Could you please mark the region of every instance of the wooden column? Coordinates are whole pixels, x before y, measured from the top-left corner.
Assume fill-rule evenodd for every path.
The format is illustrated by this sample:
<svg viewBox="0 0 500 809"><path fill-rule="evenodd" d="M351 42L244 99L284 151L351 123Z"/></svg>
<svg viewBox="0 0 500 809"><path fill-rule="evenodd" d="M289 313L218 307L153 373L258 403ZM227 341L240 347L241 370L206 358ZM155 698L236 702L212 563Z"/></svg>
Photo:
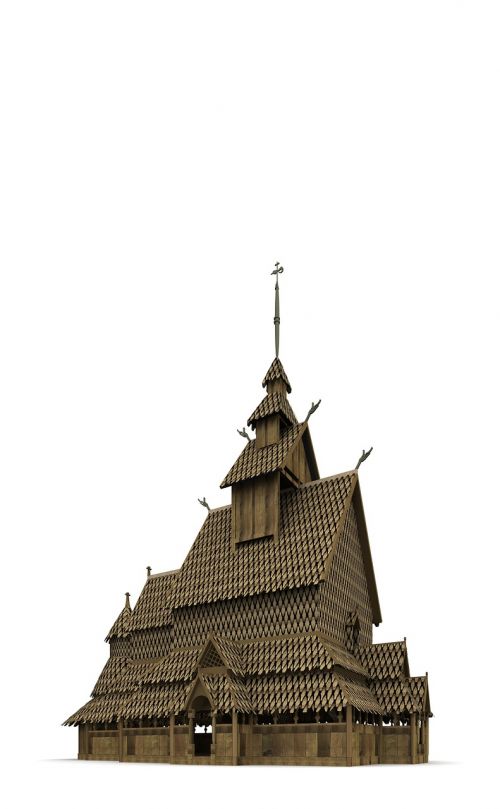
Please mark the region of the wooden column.
<svg viewBox="0 0 500 809"><path fill-rule="evenodd" d="M232 715L232 764L237 766L238 762L239 734L238 721L238 717L236 709L233 708Z"/></svg>
<svg viewBox="0 0 500 809"><path fill-rule="evenodd" d="M187 756L194 756L194 724L195 712L191 710L188 713L188 723L189 721L188 729L188 733Z"/></svg>
<svg viewBox="0 0 500 809"><path fill-rule="evenodd" d="M124 759L124 746L123 723L123 719L119 718L117 723L118 733L118 759L121 763Z"/></svg>
<svg viewBox="0 0 500 809"><path fill-rule="evenodd" d="M171 713L170 715L169 722L170 749L170 760L172 764L175 756L175 714Z"/></svg>
<svg viewBox="0 0 500 809"><path fill-rule="evenodd" d="M352 766L352 752L353 748L352 729L352 706L347 704L346 709L346 762L347 766Z"/></svg>
<svg viewBox="0 0 500 809"><path fill-rule="evenodd" d="M424 761L428 763L429 755L429 721L428 717L425 717L424 724Z"/></svg>
<svg viewBox="0 0 500 809"><path fill-rule="evenodd" d="M378 763L381 764L382 762L382 755L383 733L383 717L379 715L378 726Z"/></svg>
<svg viewBox="0 0 500 809"><path fill-rule="evenodd" d="M214 710L211 715L212 729L212 736L211 753L212 759L215 759L216 753L216 713Z"/></svg>
<svg viewBox="0 0 500 809"><path fill-rule="evenodd" d="M417 737L416 716L415 712L412 712L410 718L410 739L411 743L410 747L411 753L411 763L413 764L417 763Z"/></svg>

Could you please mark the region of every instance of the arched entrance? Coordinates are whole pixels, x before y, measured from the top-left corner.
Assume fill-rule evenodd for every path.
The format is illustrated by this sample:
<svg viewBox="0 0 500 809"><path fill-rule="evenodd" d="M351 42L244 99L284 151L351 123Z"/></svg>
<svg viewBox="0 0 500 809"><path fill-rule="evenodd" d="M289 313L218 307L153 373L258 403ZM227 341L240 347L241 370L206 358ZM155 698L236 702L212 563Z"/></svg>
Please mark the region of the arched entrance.
<svg viewBox="0 0 500 809"><path fill-rule="evenodd" d="M193 733L194 756L210 756L213 735L212 731L211 716L211 706L209 701L205 696L201 695L192 700L191 708L194 712Z"/></svg>

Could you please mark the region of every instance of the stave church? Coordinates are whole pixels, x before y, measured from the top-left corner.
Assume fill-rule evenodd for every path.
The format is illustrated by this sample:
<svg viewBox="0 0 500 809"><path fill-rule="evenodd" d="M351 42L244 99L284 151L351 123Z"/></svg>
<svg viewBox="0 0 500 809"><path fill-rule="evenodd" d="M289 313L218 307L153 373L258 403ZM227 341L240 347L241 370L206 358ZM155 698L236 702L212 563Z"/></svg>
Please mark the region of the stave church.
<svg viewBox="0 0 500 809"><path fill-rule="evenodd" d="M319 404L313 405L306 419L299 423L290 404L291 385L279 355L279 275L283 270L278 263L275 270L275 356L262 381L266 394L248 418L247 429L239 431L246 445L220 485L228 491L229 505L211 509L203 498L207 516L180 569L153 574L148 567L144 586L133 608L127 592L124 606L106 636L110 655L91 693L91 699L64 722L77 727L79 759L182 764L368 765L388 763L414 764L428 762L430 708L428 675L410 676L406 639L388 643L373 643L373 629L382 619L360 488L359 466L370 454L364 452L355 469L321 478L311 438L310 417Z"/></svg>

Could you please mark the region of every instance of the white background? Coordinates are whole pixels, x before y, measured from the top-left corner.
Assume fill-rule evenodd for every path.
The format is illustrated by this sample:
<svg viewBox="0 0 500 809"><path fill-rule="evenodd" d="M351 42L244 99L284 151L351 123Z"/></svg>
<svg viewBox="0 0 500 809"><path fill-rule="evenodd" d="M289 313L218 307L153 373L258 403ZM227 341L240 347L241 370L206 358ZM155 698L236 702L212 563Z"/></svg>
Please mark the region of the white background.
<svg viewBox="0 0 500 809"><path fill-rule="evenodd" d="M498 600L498 243L500 160L498 4L491 2L175 2L17 2L3 2L0 11L1 401L2 759L12 777L7 805L136 806L139 800L301 806L308 802L415 806L444 800L468 806L491 786L498 752ZM282 359L293 386L291 402L299 418L321 397L310 426L321 476L351 469L363 448L376 447L360 474L383 617L375 641L407 639L412 674L430 674L432 764L426 767L330 768L195 768L75 762L77 733L59 724L85 701L107 656L104 636L122 606L125 589L137 599L149 563L155 572L180 566L205 516L197 497L217 506L229 501L218 485L244 444L237 432L262 397L261 380L273 356L273 263L282 261Z"/></svg>

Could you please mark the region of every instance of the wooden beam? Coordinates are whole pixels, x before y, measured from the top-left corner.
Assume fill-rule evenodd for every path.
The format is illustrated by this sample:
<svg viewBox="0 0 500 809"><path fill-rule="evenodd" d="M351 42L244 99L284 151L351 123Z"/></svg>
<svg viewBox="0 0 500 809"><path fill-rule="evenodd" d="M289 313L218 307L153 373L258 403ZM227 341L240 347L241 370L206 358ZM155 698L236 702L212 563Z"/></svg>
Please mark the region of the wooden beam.
<svg viewBox="0 0 500 809"><path fill-rule="evenodd" d="M123 719L119 718L117 723L118 729L118 759L121 763L124 759L124 747L123 724Z"/></svg>
<svg viewBox="0 0 500 809"><path fill-rule="evenodd" d="M194 723L195 713L193 710L188 710L188 721L189 722L188 731L187 755L193 757L194 755Z"/></svg>
<svg viewBox="0 0 500 809"><path fill-rule="evenodd" d="M212 733L211 754L213 761L216 755L216 712L212 711L211 717L212 727Z"/></svg>
<svg viewBox="0 0 500 809"><path fill-rule="evenodd" d="M353 732L352 723L352 706L347 704L346 709L346 766L352 766L352 753L353 747L352 730Z"/></svg>
<svg viewBox="0 0 500 809"><path fill-rule="evenodd" d="M172 764L174 759L175 753L175 714L171 713L170 715L169 722L170 747L170 760Z"/></svg>
<svg viewBox="0 0 500 809"><path fill-rule="evenodd" d="M416 720L416 716L415 712L412 712L410 718L410 722L411 760L412 765L417 763L417 735Z"/></svg>
<svg viewBox="0 0 500 809"><path fill-rule="evenodd" d="M235 708L233 708L232 715L232 764L237 766L238 762L238 741L239 743L238 734L239 729L238 726L238 717L237 712Z"/></svg>

